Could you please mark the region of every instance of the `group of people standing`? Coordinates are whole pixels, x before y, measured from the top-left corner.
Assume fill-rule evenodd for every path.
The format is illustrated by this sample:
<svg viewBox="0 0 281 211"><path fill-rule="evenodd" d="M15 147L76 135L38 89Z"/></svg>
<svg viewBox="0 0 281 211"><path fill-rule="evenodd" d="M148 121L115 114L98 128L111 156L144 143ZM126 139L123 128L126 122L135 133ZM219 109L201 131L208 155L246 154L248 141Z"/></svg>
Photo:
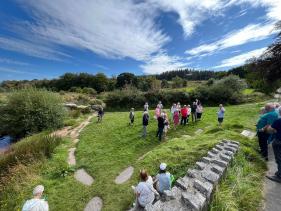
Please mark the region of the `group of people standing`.
<svg viewBox="0 0 281 211"><path fill-rule="evenodd" d="M170 126L170 119L171 119L172 124L173 122L173 128L176 129L176 128L179 124L184 125L188 124L189 119L190 115L192 118L192 122L195 122L201 120L202 115L203 111L203 107L200 101L196 99L197 100L192 103L192 106L188 105L181 106L180 102L176 103L173 104L170 110L170 118L167 112L164 110L164 106L160 100L155 109L154 116L158 123L158 127L156 135L159 139L161 141L163 137L166 137L168 131L171 127ZM144 105L144 110L143 114L142 119L143 130L142 137L146 137L147 133L147 125L148 127L150 117L149 116L149 106L147 102ZM135 114L134 112L134 108L131 108L131 110L129 114L129 125L133 125L134 123Z"/></svg>
<svg viewBox="0 0 281 211"><path fill-rule="evenodd" d="M276 182L281 183L281 108L279 103L267 103L262 109L261 107L260 117L256 125L257 133L261 155L263 156L266 161L268 161L268 144L272 144L272 146L276 161L278 169L275 175L267 175L267 178L271 180Z"/></svg>

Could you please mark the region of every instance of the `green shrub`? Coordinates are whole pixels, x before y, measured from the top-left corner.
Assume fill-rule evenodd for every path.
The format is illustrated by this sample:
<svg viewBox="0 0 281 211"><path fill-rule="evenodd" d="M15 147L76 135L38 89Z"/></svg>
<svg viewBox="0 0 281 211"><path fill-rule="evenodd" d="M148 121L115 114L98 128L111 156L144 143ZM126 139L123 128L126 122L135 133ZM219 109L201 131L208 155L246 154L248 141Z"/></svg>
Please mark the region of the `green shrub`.
<svg viewBox="0 0 281 211"><path fill-rule="evenodd" d="M0 106L0 123L1 121L0 129L0 133L5 133L10 135L14 137L23 137L29 134L33 134L48 129L55 129L63 126L63 121L65 113L61 98L58 94L44 90L40 90L33 88L27 88L23 89L14 91L7 96L7 103Z"/></svg>
<svg viewBox="0 0 281 211"><path fill-rule="evenodd" d="M61 138L55 136L40 134L32 136L31 136L24 139L16 143L11 145L11 147L8 152L8 153L0 157L0 173L2 173L6 171L9 167L14 165L18 163L22 163L24 164L34 160L39 159L45 157L50 157L56 146L61 142Z"/></svg>
<svg viewBox="0 0 281 211"><path fill-rule="evenodd" d="M77 118L81 115L81 113L80 109L76 109L74 110L70 110L69 112L69 116L76 119Z"/></svg>

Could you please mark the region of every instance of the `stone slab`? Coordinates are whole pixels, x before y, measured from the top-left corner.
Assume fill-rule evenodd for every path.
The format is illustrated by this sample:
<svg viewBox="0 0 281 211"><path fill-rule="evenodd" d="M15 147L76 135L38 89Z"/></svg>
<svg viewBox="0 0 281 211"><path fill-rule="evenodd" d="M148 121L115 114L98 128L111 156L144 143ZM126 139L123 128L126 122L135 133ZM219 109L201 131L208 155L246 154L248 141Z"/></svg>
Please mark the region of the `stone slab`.
<svg viewBox="0 0 281 211"><path fill-rule="evenodd" d="M248 130L244 130L241 132L241 136L242 135L251 139L255 137L256 135L256 133L252 131Z"/></svg>
<svg viewBox="0 0 281 211"><path fill-rule="evenodd" d="M195 131L196 136L197 135L202 133L203 131L203 129L199 129Z"/></svg>
<svg viewBox="0 0 281 211"><path fill-rule="evenodd" d="M74 174L75 179L85 185L90 186L94 181L94 179L83 169L78 169Z"/></svg>
<svg viewBox="0 0 281 211"><path fill-rule="evenodd" d="M69 165L76 165L76 163L75 152L76 148L70 148L68 151L68 160L67 161Z"/></svg>
<svg viewBox="0 0 281 211"><path fill-rule="evenodd" d="M134 170L135 169L131 166L130 166L123 171L116 177L115 182L117 184L121 184L129 180L133 174Z"/></svg>
<svg viewBox="0 0 281 211"><path fill-rule="evenodd" d="M102 210L103 202L101 198L99 197L95 197L91 199L86 206L84 210L85 211L100 211Z"/></svg>

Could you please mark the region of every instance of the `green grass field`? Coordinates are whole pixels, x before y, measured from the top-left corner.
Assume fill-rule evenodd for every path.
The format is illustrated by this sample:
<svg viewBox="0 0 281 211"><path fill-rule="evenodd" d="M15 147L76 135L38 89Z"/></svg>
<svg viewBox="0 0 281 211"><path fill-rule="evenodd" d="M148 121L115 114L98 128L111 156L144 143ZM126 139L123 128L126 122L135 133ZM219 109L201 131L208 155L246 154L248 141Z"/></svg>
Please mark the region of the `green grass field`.
<svg viewBox="0 0 281 211"><path fill-rule="evenodd" d="M265 164L257 153L257 143L255 139L249 140L239 134L245 127L254 130L254 125L258 116L258 111L261 105L257 103L226 107L225 121L222 128L217 127L216 108L210 107L205 109L202 122L192 123L185 127L180 125L176 130L171 129L168 133L168 137L166 141L159 142L155 136L157 122L150 113L151 119L148 129L148 135L146 139L141 138L141 112L136 112L135 126L128 126L128 112L112 112L106 113L102 124L97 124L94 120L87 128L82 131L76 154L78 164L76 168L84 168L94 177L95 181L91 187L84 186L73 179L73 169L69 169L66 162L68 148L73 144L67 139L56 149L53 158L30 164L27 166L21 165L13 169L9 176L1 178L0 189L0 210L19 210L26 199L31 197L32 188L40 182L45 186L48 199L51 210L82 210L90 199L95 196L101 197L104 203L103 210L110 211L126 210L130 207L134 199L133 193L130 187L138 182L138 170L145 168L152 175L156 174L160 162L167 162L170 171L176 178L185 174L187 169L193 166L198 159L205 155L208 150L223 138L233 139L241 142L241 149L232 165L228 170L226 177L221 183L216 192L209 210L257 210L261 204L262 198L262 182L265 169ZM133 166L135 170L132 178L124 184L118 185L113 182L117 175L129 166ZM195 136L195 132L199 128L205 130L200 134ZM192 136L191 138L183 138L185 134ZM145 154L143 161L137 159Z"/></svg>

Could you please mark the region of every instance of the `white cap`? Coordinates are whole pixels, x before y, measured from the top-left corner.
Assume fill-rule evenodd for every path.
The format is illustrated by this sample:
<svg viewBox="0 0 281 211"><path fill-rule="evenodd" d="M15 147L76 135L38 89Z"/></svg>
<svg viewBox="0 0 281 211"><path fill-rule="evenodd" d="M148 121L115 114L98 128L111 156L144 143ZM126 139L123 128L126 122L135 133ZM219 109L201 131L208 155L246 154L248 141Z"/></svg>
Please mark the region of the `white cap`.
<svg viewBox="0 0 281 211"><path fill-rule="evenodd" d="M167 164L165 163L161 163L160 166L160 170L165 170L167 166Z"/></svg>
<svg viewBox="0 0 281 211"><path fill-rule="evenodd" d="M43 193L44 189L44 186L43 185L40 185L36 186L33 190L33 194L34 196L38 194Z"/></svg>

